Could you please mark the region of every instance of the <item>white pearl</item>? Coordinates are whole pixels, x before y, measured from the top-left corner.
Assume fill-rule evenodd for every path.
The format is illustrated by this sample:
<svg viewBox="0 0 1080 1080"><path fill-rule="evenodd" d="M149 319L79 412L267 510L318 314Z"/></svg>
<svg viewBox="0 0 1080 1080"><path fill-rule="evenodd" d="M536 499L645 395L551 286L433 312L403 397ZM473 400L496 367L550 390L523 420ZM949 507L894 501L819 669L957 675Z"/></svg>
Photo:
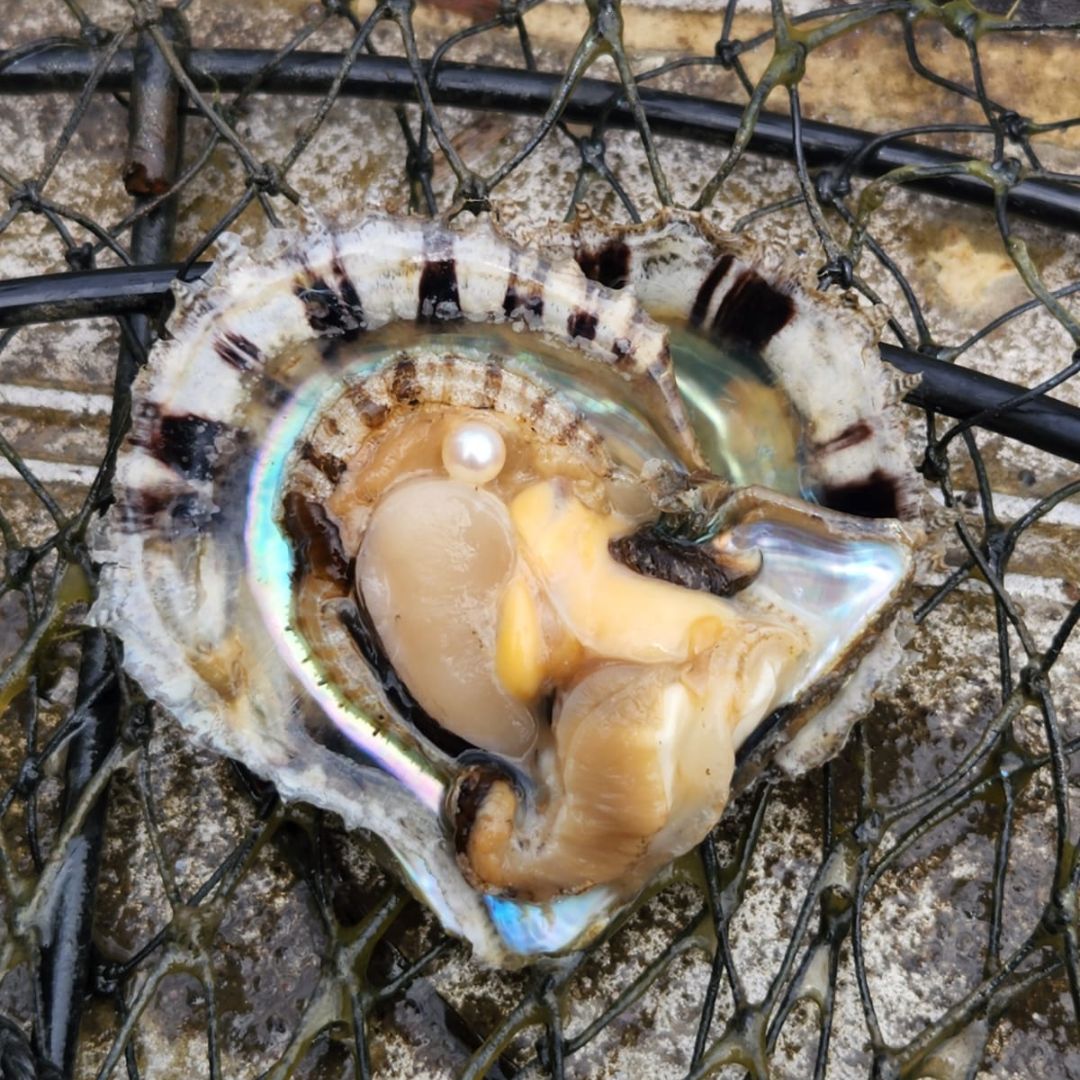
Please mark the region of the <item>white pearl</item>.
<svg viewBox="0 0 1080 1080"><path fill-rule="evenodd" d="M506 461L506 446L501 434L491 426L479 421L467 421L454 428L444 439L442 446L442 461L450 477L456 480L478 486L488 483L500 473Z"/></svg>

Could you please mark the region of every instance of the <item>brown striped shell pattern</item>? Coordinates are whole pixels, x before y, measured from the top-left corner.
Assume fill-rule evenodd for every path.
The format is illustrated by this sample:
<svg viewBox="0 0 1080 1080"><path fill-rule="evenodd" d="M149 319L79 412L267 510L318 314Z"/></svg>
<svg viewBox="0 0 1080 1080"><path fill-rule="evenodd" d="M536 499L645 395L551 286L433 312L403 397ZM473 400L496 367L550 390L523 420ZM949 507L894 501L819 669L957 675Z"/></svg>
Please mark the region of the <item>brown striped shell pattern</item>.
<svg viewBox="0 0 1080 1080"><path fill-rule="evenodd" d="M132 431L118 460L113 505L94 536L102 578L91 618L123 639L125 668L195 739L271 780L284 798L310 802L382 837L411 887L486 963L513 964L583 945L628 906L652 877L708 834L734 791L767 764L798 773L835 753L899 654L894 626L922 536L897 401L904 387L884 371L875 349L880 319L774 269L693 214L672 211L645 225L609 229L592 218L543 232L522 248L484 221L459 229L428 221L371 214L351 229L274 235L255 253L224 236L219 260L201 283L178 286L176 311L134 387Z"/></svg>

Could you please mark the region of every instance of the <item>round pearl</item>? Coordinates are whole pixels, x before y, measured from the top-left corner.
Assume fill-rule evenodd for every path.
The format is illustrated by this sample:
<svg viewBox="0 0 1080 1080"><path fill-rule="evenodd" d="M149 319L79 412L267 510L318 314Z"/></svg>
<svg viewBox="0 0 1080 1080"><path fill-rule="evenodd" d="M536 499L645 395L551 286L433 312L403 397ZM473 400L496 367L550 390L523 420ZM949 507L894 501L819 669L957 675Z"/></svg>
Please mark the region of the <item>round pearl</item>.
<svg viewBox="0 0 1080 1080"><path fill-rule="evenodd" d="M506 460L506 447L501 434L491 426L479 421L467 421L457 426L444 438L442 446L442 461L450 477L456 480L478 486L483 485L494 479L501 472Z"/></svg>

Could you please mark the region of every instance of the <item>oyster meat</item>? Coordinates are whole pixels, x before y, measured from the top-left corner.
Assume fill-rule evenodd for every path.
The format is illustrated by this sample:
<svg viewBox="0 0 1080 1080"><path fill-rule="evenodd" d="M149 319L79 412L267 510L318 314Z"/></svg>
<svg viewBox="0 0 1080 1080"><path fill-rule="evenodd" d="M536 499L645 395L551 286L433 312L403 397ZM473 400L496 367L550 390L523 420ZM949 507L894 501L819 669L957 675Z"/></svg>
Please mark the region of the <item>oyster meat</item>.
<svg viewBox="0 0 1080 1080"><path fill-rule="evenodd" d="M917 495L894 406L902 389L876 359L876 320L771 269L694 215L670 213L645 226L610 231L587 219L520 248L484 222L459 231L428 222L371 215L351 230L275 236L253 254L226 237L224 255L201 284L178 287L176 314L135 385L132 432L116 466L115 503L95 537L102 584L91 617L123 638L125 667L195 737L273 781L284 797L307 800L383 837L413 888L488 963L513 963L583 944L625 907L656 872L706 836L736 788L769 761L797 771L835 753L899 650L892 629L920 541Z"/></svg>

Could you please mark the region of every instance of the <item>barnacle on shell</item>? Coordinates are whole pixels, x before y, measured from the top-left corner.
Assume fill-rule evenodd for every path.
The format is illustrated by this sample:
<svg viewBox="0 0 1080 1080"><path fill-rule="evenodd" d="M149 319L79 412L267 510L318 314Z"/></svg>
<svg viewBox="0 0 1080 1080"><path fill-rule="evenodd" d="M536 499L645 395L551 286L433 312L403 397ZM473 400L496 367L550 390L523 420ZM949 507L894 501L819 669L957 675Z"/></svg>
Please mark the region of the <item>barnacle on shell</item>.
<svg viewBox="0 0 1080 1080"><path fill-rule="evenodd" d="M769 760L802 768L835 752L897 651L889 628L913 570L918 497L904 451L893 386L875 354L876 320L769 267L692 214L668 213L645 226L609 229L589 218L516 247L487 222L456 231L434 223L372 215L351 229L275 237L253 255L226 239L225 255L203 283L182 291L169 330L135 384L132 432L118 462L114 505L95 539L103 577L92 617L124 638L126 666L193 736L275 782L284 797L311 801L384 838L416 892L488 962L515 962L582 943L627 904L653 873L705 837L738 785Z"/></svg>

